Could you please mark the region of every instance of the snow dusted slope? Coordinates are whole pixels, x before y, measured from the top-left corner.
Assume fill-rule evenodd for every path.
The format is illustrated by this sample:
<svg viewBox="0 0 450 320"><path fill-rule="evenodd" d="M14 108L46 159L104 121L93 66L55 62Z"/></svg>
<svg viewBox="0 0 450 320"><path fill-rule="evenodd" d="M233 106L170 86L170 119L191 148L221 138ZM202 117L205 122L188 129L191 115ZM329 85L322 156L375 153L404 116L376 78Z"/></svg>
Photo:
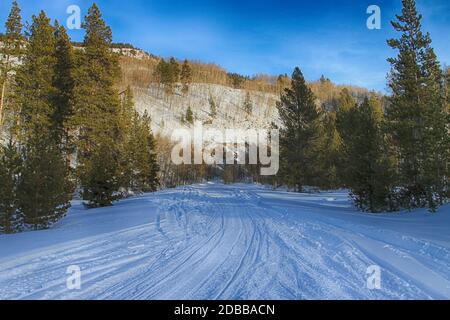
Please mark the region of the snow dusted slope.
<svg viewBox="0 0 450 320"><path fill-rule="evenodd" d="M51 230L0 236L0 299L236 299L346 299L351 298L374 299L450 298L450 206L443 207L438 214L432 215L423 210L395 215L370 215L358 213L350 206L345 193L295 194L249 185L226 185L209 183L164 191L121 201L115 207L85 211L80 204L75 204L67 217ZM79 265L82 271L82 290L66 289L67 269L69 265ZM369 290L366 285L366 270L369 265L379 265L381 269L381 290Z"/></svg>
<svg viewBox="0 0 450 320"><path fill-rule="evenodd" d="M152 128L155 133L159 133L166 136L170 136L175 128L179 128L183 126L182 121L182 116L186 114L187 108L190 107L193 112L195 119L216 128L240 128L245 129L249 128L258 129L268 128L272 122L278 123L278 113L276 106L277 96L273 94L256 91L247 91L239 89L235 89L221 85L196 83L191 85L188 94L182 94L179 86L173 95L166 95L163 89L159 88L156 84L151 85L147 88L133 87L136 109L142 112L145 110L152 116ZM251 114L247 114L243 107L248 92L252 106L252 110ZM217 115L211 115L211 101L214 101L216 108Z"/></svg>

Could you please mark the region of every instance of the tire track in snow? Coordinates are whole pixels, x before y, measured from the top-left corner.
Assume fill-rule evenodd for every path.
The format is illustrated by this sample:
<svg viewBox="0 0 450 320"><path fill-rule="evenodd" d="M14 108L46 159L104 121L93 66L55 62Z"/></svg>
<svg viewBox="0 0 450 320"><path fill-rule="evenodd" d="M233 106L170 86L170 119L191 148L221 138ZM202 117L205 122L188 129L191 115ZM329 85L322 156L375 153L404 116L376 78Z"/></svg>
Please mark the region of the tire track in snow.
<svg viewBox="0 0 450 320"><path fill-rule="evenodd" d="M51 245L29 253L0 260L0 299L22 298L33 299L222 299L253 299L366 298L370 299L391 298L449 298L450 249L440 242L431 243L411 236L406 237L393 231L347 220L351 215L337 215L346 210L345 206L336 207L318 202L319 196L299 195L296 201L282 199L285 193L270 192L254 186L213 184L184 187L160 194L160 223L150 223L56 245ZM82 291L70 292L65 288L65 268L72 263L82 266L83 276ZM377 264L383 268L383 290L376 291L365 288L366 266ZM424 283L423 273L429 274L430 284ZM410 267L405 267L406 262L412 263Z"/></svg>

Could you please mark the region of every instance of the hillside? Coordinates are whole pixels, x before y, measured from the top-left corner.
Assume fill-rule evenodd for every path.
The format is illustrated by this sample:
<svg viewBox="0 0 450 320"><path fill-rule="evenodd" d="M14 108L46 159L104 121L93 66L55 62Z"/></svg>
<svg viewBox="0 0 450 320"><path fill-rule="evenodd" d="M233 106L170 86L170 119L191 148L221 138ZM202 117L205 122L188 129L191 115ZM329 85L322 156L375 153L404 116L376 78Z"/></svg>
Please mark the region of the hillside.
<svg viewBox="0 0 450 320"><path fill-rule="evenodd" d="M154 74L157 65L162 59L138 49L122 48L113 48L120 57L122 76L119 86L123 91L128 85L133 89L137 110L141 112L145 110L152 116L152 130L165 136L175 128L183 125L182 117L186 114L188 106L192 109L195 119L219 128L266 128L272 123L279 124L278 113L276 103L285 87L290 86L290 78L286 75L275 76L265 75L256 75L251 77L228 72L216 64L208 64L196 61L188 61L192 71L192 82L187 93L182 93L181 84L176 84L174 94L167 94ZM366 89L349 85L338 85L323 76L321 80L309 82L309 86L316 96L317 107L329 110L339 95L342 89L347 88L354 98L360 103L370 91ZM247 113L244 109L244 104L249 97L253 112ZM212 104L216 110L216 115L212 114Z"/></svg>
<svg viewBox="0 0 450 320"><path fill-rule="evenodd" d="M137 110L142 112L146 109L152 118L152 128L155 133L159 133L163 135L170 135L174 128L182 126L182 119L185 114L188 107L192 109L195 119L209 125L219 128L267 128L272 122L278 122L278 113L276 107L277 96L271 93L267 93L258 91L248 91L240 89L235 89L222 85L212 84L197 83L191 85L188 94L182 94L179 88L173 95L168 95L156 84L151 84L147 88L133 87L135 98L135 103ZM248 93L253 107L250 114L245 111L243 107ZM216 116L212 112L212 105L215 105L216 111Z"/></svg>

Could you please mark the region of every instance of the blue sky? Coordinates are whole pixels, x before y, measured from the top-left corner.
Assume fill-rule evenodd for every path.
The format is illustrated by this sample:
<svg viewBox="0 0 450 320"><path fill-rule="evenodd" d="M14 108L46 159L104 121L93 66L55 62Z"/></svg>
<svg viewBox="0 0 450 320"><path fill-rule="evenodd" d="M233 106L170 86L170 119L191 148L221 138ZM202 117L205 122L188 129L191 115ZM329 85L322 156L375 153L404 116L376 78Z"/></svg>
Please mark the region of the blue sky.
<svg viewBox="0 0 450 320"><path fill-rule="evenodd" d="M386 77L389 67L386 58L396 53L386 46L386 39L394 35L389 22L401 9L401 0L295 0L219 0L127 0L97 0L107 22L113 29L114 41L131 43L154 54L165 57L172 56L216 63L230 71L250 75L261 73L272 74L291 73L295 66L300 66L308 80L318 79L322 73L337 83L348 83L381 91L385 90ZM450 64L449 32L450 28L450 2L446 0L417 0L418 9L423 15L423 28L431 34L438 57L442 63ZM65 23L68 16L65 11L70 4L79 5L84 16L93 0L18 0L27 21L42 8L51 17ZM367 17L366 8L374 3L381 8L382 19L381 30L369 30L366 26ZM9 0L0 0L0 31L9 11ZM83 40L83 30L71 30L70 34L73 40Z"/></svg>

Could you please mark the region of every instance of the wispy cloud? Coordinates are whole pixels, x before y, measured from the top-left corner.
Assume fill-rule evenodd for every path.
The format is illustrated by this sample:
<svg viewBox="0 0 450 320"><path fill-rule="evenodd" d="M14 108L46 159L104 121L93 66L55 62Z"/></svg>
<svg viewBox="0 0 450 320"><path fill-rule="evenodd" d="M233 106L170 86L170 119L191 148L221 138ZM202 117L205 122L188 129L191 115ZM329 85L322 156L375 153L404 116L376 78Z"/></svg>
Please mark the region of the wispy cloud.
<svg viewBox="0 0 450 320"><path fill-rule="evenodd" d="M386 44L386 39L395 35L388 23L401 8L401 0L378 0L382 13L382 30L369 31L366 27L366 8L374 1L332 0L311 1L289 0L282 1L233 0L223 1L195 0L187 2L180 0L130 0L126 2L119 0L97 0L106 20L113 28L115 42L128 42L158 55L194 59L218 63L231 71L251 75L259 73L279 74L292 72L293 66L300 66L308 79L313 80L323 74L338 83L349 83L384 91L389 66L385 59L395 54ZM443 63L450 63L450 50L448 42L448 32L450 28L450 3L446 0L418 0L418 8L422 12L424 29L431 33L438 56ZM93 0L19 0L27 20L40 9L44 9L51 17L63 21L67 18L66 9L69 4L78 4L85 15ZM9 8L9 1L1 1L0 6L0 19L4 22ZM74 39L81 40L83 36L81 29L69 32Z"/></svg>

